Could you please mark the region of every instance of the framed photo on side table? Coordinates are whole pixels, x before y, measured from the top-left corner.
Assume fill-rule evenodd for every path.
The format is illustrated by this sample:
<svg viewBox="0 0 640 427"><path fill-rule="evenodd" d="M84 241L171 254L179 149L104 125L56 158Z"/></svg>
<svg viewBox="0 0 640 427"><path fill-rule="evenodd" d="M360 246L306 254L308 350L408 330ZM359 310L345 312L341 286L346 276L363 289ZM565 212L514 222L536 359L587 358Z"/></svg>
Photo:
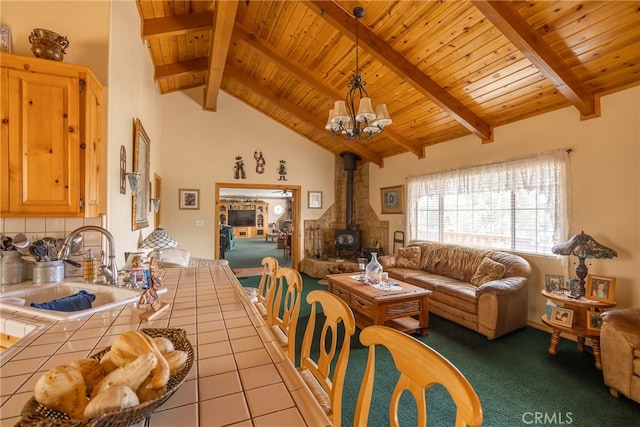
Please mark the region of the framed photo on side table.
<svg viewBox="0 0 640 427"><path fill-rule="evenodd" d="M552 310L551 317L549 321L554 324L568 328L572 328L573 318L573 314L574 314L573 310L555 306Z"/></svg>
<svg viewBox="0 0 640 427"><path fill-rule="evenodd" d="M587 310L587 329L597 331L601 330L603 320L599 311L591 310Z"/></svg>
<svg viewBox="0 0 640 427"><path fill-rule="evenodd" d="M199 189L179 189L179 209L192 209L196 210L199 209Z"/></svg>
<svg viewBox="0 0 640 427"><path fill-rule="evenodd" d="M401 185L399 186L381 188L381 214L403 214L403 186Z"/></svg>
<svg viewBox="0 0 640 427"><path fill-rule="evenodd" d="M616 279L612 277L589 275L588 274L586 282L586 288L585 297L589 299L607 302L615 302L615 285Z"/></svg>
<svg viewBox="0 0 640 427"><path fill-rule="evenodd" d="M548 292L558 292L562 289L564 281L564 277L561 275L545 274L545 290Z"/></svg>

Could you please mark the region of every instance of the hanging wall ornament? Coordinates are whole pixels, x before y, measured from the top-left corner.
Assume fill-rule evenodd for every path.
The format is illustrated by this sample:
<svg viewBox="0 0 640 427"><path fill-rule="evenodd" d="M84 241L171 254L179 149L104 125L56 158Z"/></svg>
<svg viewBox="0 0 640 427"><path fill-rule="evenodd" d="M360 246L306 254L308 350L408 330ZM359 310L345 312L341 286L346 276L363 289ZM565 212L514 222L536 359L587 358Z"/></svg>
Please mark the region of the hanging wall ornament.
<svg viewBox="0 0 640 427"><path fill-rule="evenodd" d="M236 159L235 166L235 173L234 178L237 179L246 179L246 174L244 168L244 162L242 156L236 156L235 161Z"/></svg>
<svg viewBox="0 0 640 427"><path fill-rule="evenodd" d="M287 181L286 174L287 176L286 167L286 161L284 160L280 160L280 164L278 169L279 177L279 181Z"/></svg>
<svg viewBox="0 0 640 427"><path fill-rule="evenodd" d="M256 161L256 173L261 174L263 174L265 170L265 166L266 162L263 156L262 151L258 150L257 149L254 153L254 158Z"/></svg>

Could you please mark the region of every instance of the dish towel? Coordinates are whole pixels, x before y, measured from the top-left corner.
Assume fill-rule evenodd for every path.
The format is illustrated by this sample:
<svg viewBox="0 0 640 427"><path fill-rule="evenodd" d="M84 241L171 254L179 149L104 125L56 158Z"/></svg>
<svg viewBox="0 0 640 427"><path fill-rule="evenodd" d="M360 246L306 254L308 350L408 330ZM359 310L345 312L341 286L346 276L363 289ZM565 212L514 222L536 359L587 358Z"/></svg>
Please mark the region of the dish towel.
<svg viewBox="0 0 640 427"><path fill-rule="evenodd" d="M30 303L31 307L56 311L67 312L77 311L92 308L92 302L95 300L96 296L87 292L86 290L81 290L76 294L72 295L40 304L36 303Z"/></svg>

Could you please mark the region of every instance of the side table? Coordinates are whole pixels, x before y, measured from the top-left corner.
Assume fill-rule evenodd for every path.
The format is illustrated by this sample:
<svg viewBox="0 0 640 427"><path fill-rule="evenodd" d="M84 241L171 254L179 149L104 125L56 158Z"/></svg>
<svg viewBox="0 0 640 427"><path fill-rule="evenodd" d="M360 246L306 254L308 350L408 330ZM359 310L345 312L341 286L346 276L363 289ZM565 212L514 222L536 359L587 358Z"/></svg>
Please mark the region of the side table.
<svg viewBox="0 0 640 427"><path fill-rule="evenodd" d="M590 310L600 312L615 306L616 302L606 302L591 300L582 297L578 299L569 298L566 294L557 294L543 290L541 292L544 297L561 304L563 308L573 310L573 317L571 326L566 326L555 323L548 318L546 314L542 314L541 321L545 324L553 329L550 346L548 352L553 355L557 355L557 346L560 340L560 336L562 332L577 336L577 347L578 351L584 351L584 344L587 337L592 340L593 352L595 359L595 365L597 369L602 369L601 363L600 346L600 333L599 329L588 328L588 314Z"/></svg>

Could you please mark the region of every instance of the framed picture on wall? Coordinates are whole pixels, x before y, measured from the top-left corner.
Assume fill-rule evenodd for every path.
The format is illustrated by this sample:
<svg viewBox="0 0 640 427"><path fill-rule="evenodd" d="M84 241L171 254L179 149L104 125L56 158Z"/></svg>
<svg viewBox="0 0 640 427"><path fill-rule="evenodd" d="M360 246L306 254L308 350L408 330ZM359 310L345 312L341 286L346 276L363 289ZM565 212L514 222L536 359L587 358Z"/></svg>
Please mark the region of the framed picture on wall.
<svg viewBox="0 0 640 427"><path fill-rule="evenodd" d="M179 189L179 209L193 209L195 210L199 209L199 189Z"/></svg>
<svg viewBox="0 0 640 427"><path fill-rule="evenodd" d="M381 188L381 214L403 214L403 186L401 185L399 186Z"/></svg>
<svg viewBox="0 0 640 427"><path fill-rule="evenodd" d="M311 209L321 209L322 207L322 192L320 191L308 191L308 208Z"/></svg>
<svg viewBox="0 0 640 427"><path fill-rule="evenodd" d="M133 171L140 173L139 184L137 189L132 196L132 230L137 230L148 226L148 207L149 199L148 195L150 178L149 179L150 169L150 140L140 120L135 118L134 125L134 141L133 164Z"/></svg>

